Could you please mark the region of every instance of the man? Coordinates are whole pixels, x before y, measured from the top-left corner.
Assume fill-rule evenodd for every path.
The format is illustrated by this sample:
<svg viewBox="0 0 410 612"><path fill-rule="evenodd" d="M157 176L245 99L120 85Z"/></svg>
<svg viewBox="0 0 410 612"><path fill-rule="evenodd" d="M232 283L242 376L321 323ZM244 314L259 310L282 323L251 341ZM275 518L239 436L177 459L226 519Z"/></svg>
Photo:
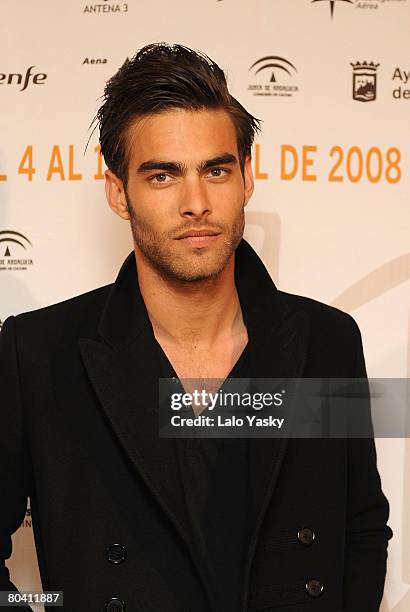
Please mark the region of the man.
<svg viewBox="0 0 410 612"><path fill-rule="evenodd" d="M0 471L3 496L0 512L1 590L15 589L3 561L11 555L11 534L19 527L30 495L35 539L44 591L63 591L65 611L244 612L248 610L346 612L377 612L382 598L386 567L389 505L381 490L373 439L315 439L165 439L158 436L158 378L295 377L366 377L360 330L350 316L318 302L278 291L258 256L243 238L244 208L253 193L251 147L258 122L229 94L222 70L206 56L179 45L145 46L107 83L104 103L98 113L101 147L106 163L106 193L110 207L131 225L135 250L125 260L115 283L52 306L6 319L0 339L2 386Z"/></svg>

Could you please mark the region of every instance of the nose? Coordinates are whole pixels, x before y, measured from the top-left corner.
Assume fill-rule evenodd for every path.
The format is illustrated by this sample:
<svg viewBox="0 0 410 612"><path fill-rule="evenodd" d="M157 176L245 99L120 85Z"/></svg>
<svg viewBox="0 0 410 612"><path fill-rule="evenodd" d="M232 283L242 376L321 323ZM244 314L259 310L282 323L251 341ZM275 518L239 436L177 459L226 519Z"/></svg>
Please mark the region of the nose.
<svg viewBox="0 0 410 612"><path fill-rule="evenodd" d="M194 219L202 219L207 217L211 212L211 203L209 199L209 195L207 192L206 185L201 184L201 179L198 177L191 180L187 180L182 194L181 192L180 211L182 217Z"/></svg>

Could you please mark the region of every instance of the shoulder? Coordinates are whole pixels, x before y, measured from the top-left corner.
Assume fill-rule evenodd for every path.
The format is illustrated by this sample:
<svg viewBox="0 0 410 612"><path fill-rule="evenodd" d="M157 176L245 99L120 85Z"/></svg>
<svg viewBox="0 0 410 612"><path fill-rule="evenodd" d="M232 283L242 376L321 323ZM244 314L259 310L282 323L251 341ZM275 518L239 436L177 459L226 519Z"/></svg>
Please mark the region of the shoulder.
<svg viewBox="0 0 410 612"><path fill-rule="evenodd" d="M109 284L51 305L19 314L14 317L9 317L4 324L6 328L12 319L14 319L15 329L19 336L29 341L41 338L42 342L46 341L60 341L69 337L75 338L92 335L96 333L100 317L113 284Z"/></svg>
<svg viewBox="0 0 410 612"><path fill-rule="evenodd" d="M325 372L330 376L337 376L341 375L352 376L355 371L357 362L363 359L363 348L360 328L352 315L337 308L311 298L279 291L280 298L286 306L290 317L295 312L304 312L308 319L310 331L309 352L309 363L312 368L310 375L316 376L316 367L320 366L320 372Z"/></svg>
<svg viewBox="0 0 410 612"><path fill-rule="evenodd" d="M290 313L302 310L308 314L312 326L316 329L325 332L338 331L355 335L360 331L357 323L352 315L335 307L311 298L278 290L281 299Z"/></svg>

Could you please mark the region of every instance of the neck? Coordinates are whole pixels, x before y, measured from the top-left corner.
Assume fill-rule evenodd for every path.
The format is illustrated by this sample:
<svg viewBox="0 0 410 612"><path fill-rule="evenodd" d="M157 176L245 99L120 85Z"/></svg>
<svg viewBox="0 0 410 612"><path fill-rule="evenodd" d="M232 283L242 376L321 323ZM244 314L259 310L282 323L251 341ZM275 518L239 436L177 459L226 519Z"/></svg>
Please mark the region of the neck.
<svg viewBox="0 0 410 612"><path fill-rule="evenodd" d="M185 282L163 278L147 261L138 249L136 258L139 287L157 340L181 346L207 349L216 343L231 339L235 336L243 333L245 327L234 279L235 255L232 255L227 265L217 278L199 281Z"/></svg>

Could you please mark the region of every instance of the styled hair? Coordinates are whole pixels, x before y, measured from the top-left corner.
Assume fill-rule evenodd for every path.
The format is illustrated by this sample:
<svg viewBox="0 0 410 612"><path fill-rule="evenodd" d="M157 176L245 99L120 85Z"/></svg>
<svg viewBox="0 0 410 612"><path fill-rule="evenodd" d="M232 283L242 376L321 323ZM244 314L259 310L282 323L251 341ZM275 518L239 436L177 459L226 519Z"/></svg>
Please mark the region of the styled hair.
<svg viewBox="0 0 410 612"><path fill-rule="evenodd" d="M129 153L127 145L127 131L131 124L138 118L172 109L180 108L188 110L223 109L231 116L236 132L240 167L243 174L245 157L250 153L256 132L260 130L260 120L254 117L229 93L225 75L222 69L206 55L178 44L156 43L144 46L131 59L127 59L114 76L106 82L103 97L104 101L96 116L100 130L100 147L107 167L127 186Z"/></svg>

